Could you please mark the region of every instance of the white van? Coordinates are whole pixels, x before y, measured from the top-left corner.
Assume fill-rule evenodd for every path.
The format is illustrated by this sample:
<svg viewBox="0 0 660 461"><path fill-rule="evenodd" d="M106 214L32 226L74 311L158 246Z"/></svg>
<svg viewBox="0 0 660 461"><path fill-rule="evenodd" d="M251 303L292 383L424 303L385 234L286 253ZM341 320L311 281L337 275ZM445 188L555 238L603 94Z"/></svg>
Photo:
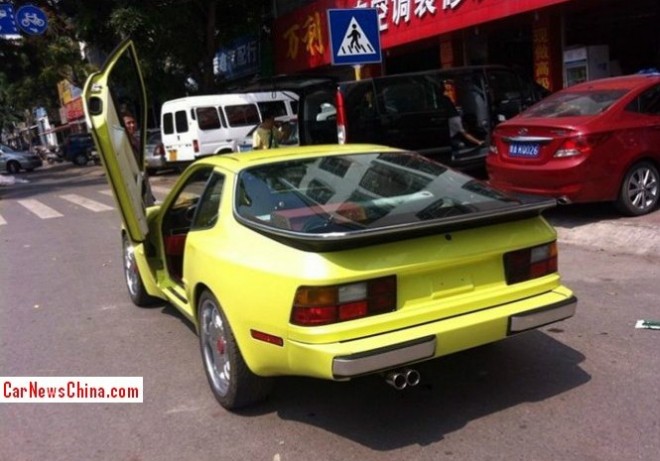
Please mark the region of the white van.
<svg viewBox="0 0 660 461"><path fill-rule="evenodd" d="M238 150L238 143L257 125L262 121L261 111L267 110L275 116L293 116L297 113L298 95L282 92L261 92L257 93L229 94L194 96L167 101L162 106L161 119L162 140L168 164L179 162L190 162L201 156L233 152Z"/></svg>

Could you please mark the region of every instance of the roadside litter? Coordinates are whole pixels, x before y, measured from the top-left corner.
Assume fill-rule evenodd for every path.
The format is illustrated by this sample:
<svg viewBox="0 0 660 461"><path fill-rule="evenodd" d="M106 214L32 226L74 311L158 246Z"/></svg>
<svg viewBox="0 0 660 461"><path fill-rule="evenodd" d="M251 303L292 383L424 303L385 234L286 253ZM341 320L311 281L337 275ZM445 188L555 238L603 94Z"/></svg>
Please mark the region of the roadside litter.
<svg viewBox="0 0 660 461"><path fill-rule="evenodd" d="M640 329L649 329L660 330L660 320L656 321L654 320L638 320L635 326L635 328Z"/></svg>

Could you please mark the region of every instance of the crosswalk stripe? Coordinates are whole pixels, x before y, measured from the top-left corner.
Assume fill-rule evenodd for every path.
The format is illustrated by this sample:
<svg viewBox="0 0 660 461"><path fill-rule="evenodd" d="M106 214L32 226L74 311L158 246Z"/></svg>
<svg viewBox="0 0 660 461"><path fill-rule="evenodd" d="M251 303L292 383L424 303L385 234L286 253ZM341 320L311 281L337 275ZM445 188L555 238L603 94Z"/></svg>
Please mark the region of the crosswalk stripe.
<svg viewBox="0 0 660 461"><path fill-rule="evenodd" d="M42 203L36 200L32 199L26 199L22 200L18 200L17 202L24 207L29 211L33 213L42 219L47 219L60 217L64 216L62 214Z"/></svg>
<svg viewBox="0 0 660 461"><path fill-rule="evenodd" d="M7 223L5 219L0 215L0 225L6 225Z"/></svg>
<svg viewBox="0 0 660 461"><path fill-rule="evenodd" d="M99 212L111 210L114 208L104 204L81 196L74 194L68 194L66 195L61 195L60 198L95 212Z"/></svg>
<svg viewBox="0 0 660 461"><path fill-rule="evenodd" d="M110 190L101 190L103 191L99 191L99 193L109 196L113 196L113 192Z"/></svg>

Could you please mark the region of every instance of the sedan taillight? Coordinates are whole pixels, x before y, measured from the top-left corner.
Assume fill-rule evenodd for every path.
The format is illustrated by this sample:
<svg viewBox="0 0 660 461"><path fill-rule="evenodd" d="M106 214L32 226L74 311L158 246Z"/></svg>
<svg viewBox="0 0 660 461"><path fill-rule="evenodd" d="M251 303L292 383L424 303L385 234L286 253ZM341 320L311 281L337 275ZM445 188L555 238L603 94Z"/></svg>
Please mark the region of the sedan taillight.
<svg viewBox="0 0 660 461"><path fill-rule="evenodd" d="M518 250L504 254L504 264L507 284L512 284L522 282L557 272L558 268L558 254L556 242L552 242L544 245Z"/></svg>
<svg viewBox="0 0 660 461"><path fill-rule="evenodd" d="M396 309L396 276L389 276L367 281L349 284L318 287L310 286L302 286L297 289L292 310L291 319L292 324L303 326L315 326L326 325L393 311Z"/></svg>
<svg viewBox="0 0 660 461"><path fill-rule="evenodd" d="M555 153L554 158L563 158L590 154L595 147L606 140L610 137L610 133L596 133L598 134L582 135L567 138Z"/></svg>

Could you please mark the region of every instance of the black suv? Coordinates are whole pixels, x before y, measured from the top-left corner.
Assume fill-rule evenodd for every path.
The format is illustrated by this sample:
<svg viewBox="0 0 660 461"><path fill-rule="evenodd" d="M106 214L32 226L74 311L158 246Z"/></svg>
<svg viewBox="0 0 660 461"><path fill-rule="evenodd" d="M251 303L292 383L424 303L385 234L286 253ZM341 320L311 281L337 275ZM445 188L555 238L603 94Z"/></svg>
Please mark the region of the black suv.
<svg viewBox="0 0 660 461"><path fill-rule="evenodd" d="M295 92L300 97L298 119L301 144L342 143L373 143L414 150L452 166L466 168L483 166L488 150L490 134L495 125L514 116L549 93L511 69L503 66L488 65L455 68L386 76L347 82L338 82L330 78L308 77L278 77L259 84L259 88ZM450 136L450 118L459 115L466 132L485 142L479 146L468 142L458 142Z"/></svg>
<svg viewBox="0 0 660 461"><path fill-rule="evenodd" d="M62 151L65 159L79 166L85 166L90 160L94 160L95 147L94 142L90 134L86 133L80 133L78 134L72 134L67 137L62 147Z"/></svg>

